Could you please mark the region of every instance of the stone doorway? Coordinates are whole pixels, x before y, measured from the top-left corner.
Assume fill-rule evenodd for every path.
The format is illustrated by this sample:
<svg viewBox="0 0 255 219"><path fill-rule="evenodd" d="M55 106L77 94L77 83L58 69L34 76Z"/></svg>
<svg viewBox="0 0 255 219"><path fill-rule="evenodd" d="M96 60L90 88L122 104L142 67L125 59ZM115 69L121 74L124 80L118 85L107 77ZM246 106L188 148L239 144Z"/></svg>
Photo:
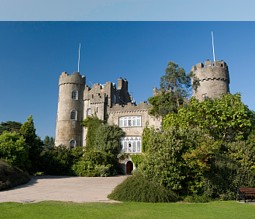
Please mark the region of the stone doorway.
<svg viewBox="0 0 255 219"><path fill-rule="evenodd" d="M133 163L130 161L129 160L126 164L126 175L130 175L132 173L133 167Z"/></svg>

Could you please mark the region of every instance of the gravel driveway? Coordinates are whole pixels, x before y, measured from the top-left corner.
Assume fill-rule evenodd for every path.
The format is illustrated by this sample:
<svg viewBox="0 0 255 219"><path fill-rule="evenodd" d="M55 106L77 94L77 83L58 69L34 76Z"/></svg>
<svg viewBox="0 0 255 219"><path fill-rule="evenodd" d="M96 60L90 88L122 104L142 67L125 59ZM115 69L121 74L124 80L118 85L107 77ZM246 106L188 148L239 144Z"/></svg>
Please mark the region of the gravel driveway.
<svg viewBox="0 0 255 219"><path fill-rule="evenodd" d="M106 197L115 187L123 181L127 176L105 177L70 177L48 176L38 176L31 179L29 183L14 188L10 190L0 192L0 202L36 202L48 200L62 201L81 202L113 202Z"/></svg>

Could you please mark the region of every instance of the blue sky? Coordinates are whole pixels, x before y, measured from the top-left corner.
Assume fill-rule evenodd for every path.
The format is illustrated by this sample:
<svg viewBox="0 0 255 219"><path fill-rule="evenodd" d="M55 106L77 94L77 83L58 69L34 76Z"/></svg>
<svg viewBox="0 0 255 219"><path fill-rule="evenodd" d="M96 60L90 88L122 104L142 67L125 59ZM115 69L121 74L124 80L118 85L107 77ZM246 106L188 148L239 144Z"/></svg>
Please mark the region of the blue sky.
<svg viewBox="0 0 255 219"><path fill-rule="evenodd" d="M255 0L0 0L1 4L0 9L0 20L27 20L31 21L40 20L56 20L60 21L67 20L78 21L82 20L91 21L118 21L131 21L143 21L167 21L208 20L220 21L225 20L240 20L244 21L251 20L255 20L255 16L254 12L255 4Z"/></svg>
<svg viewBox="0 0 255 219"><path fill-rule="evenodd" d="M253 82L255 78L253 71L255 44L255 1L251 0L233 1L227 0L129 0L8 0L0 0L1 4L0 11L0 96L0 122L11 120L24 122L29 115L33 115L38 135L43 138L47 135L54 136L58 94L58 78L62 71L73 72L77 70L78 48L79 43L82 43L80 74L86 75L88 84L95 83L116 82L119 76L127 78L129 82L129 89L138 103L145 100L152 95L152 88L159 85L159 78L163 75L168 61L172 60L182 66L188 74L192 66L207 59L212 59L211 38L210 32L214 30L216 58L225 60L229 66L231 79L230 88L232 93L241 92L244 101L251 109L255 110Z"/></svg>
<svg viewBox="0 0 255 219"><path fill-rule="evenodd" d="M255 22L0 22L0 72L1 76L0 85L1 104L0 121L12 120L24 122L29 115L33 115L38 134L43 138L47 135L55 136L55 125L58 95L58 78L62 71L70 73L77 71L78 45L82 44L80 73L87 76L87 84L104 83L108 81L116 82L118 77L125 77L129 82L129 89L138 103L145 100L152 95L152 88L159 86L159 79L164 73L168 61L172 60L184 68L188 74L192 66L207 59L212 59L211 36L211 31L214 31L216 59L226 61L229 66L231 80L230 89L232 93L240 92L244 101L251 109L255 110L254 93L254 85L255 77L253 65L255 56Z"/></svg>

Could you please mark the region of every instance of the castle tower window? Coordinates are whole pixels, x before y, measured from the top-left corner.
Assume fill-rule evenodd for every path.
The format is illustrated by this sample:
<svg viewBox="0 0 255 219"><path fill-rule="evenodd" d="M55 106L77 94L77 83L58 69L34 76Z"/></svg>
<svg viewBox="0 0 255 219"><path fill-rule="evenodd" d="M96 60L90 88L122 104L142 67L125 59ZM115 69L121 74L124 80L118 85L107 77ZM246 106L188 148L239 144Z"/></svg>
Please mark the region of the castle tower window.
<svg viewBox="0 0 255 219"><path fill-rule="evenodd" d="M87 116L91 116L92 115L92 111L90 107L87 111Z"/></svg>
<svg viewBox="0 0 255 219"><path fill-rule="evenodd" d="M72 99L74 100L78 100L78 92L79 91L75 90L73 91L72 92Z"/></svg>
<svg viewBox="0 0 255 219"><path fill-rule="evenodd" d="M71 148L77 147L76 146L76 140L72 139L72 141L71 139L69 145L70 147Z"/></svg>
<svg viewBox="0 0 255 219"><path fill-rule="evenodd" d="M77 120L77 111L76 110L72 110L71 112L70 119L73 120Z"/></svg>
<svg viewBox="0 0 255 219"><path fill-rule="evenodd" d="M141 116L127 116L129 117L125 116L127 117L120 117L119 120L119 127L137 127L141 126Z"/></svg>
<svg viewBox="0 0 255 219"><path fill-rule="evenodd" d="M142 152L141 143L141 137L133 136L134 137L130 136L129 136L127 137L121 138L121 147L122 145L121 151L124 153L140 153Z"/></svg>
<svg viewBox="0 0 255 219"><path fill-rule="evenodd" d="M207 94L202 94L203 99L207 99L208 98Z"/></svg>

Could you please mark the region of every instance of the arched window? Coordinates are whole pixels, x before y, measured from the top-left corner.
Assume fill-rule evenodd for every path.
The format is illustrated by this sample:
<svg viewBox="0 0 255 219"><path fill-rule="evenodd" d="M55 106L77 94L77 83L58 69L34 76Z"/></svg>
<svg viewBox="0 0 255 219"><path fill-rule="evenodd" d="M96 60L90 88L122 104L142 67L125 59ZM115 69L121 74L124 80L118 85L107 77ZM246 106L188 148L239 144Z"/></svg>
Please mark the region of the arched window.
<svg viewBox="0 0 255 219"><path fill-rule="evenodd" d="M76 140L72 139L72 141L71 139L69 145L70 147L71 148L77 147L76 146Z"/></svg>
<svg viewBox="0 0 255 219"><path fill-rule="evenodd" d="M77 111L76 110L72 110L71 112L70 119L73 120L77 120Z"/></svg>
<svg viewBox="0 0 255 219"><path fill-rule="evenodd" d="M78 91L77 90L73 90L72 93L72 99L74 100L78 100Z"/></svg>

